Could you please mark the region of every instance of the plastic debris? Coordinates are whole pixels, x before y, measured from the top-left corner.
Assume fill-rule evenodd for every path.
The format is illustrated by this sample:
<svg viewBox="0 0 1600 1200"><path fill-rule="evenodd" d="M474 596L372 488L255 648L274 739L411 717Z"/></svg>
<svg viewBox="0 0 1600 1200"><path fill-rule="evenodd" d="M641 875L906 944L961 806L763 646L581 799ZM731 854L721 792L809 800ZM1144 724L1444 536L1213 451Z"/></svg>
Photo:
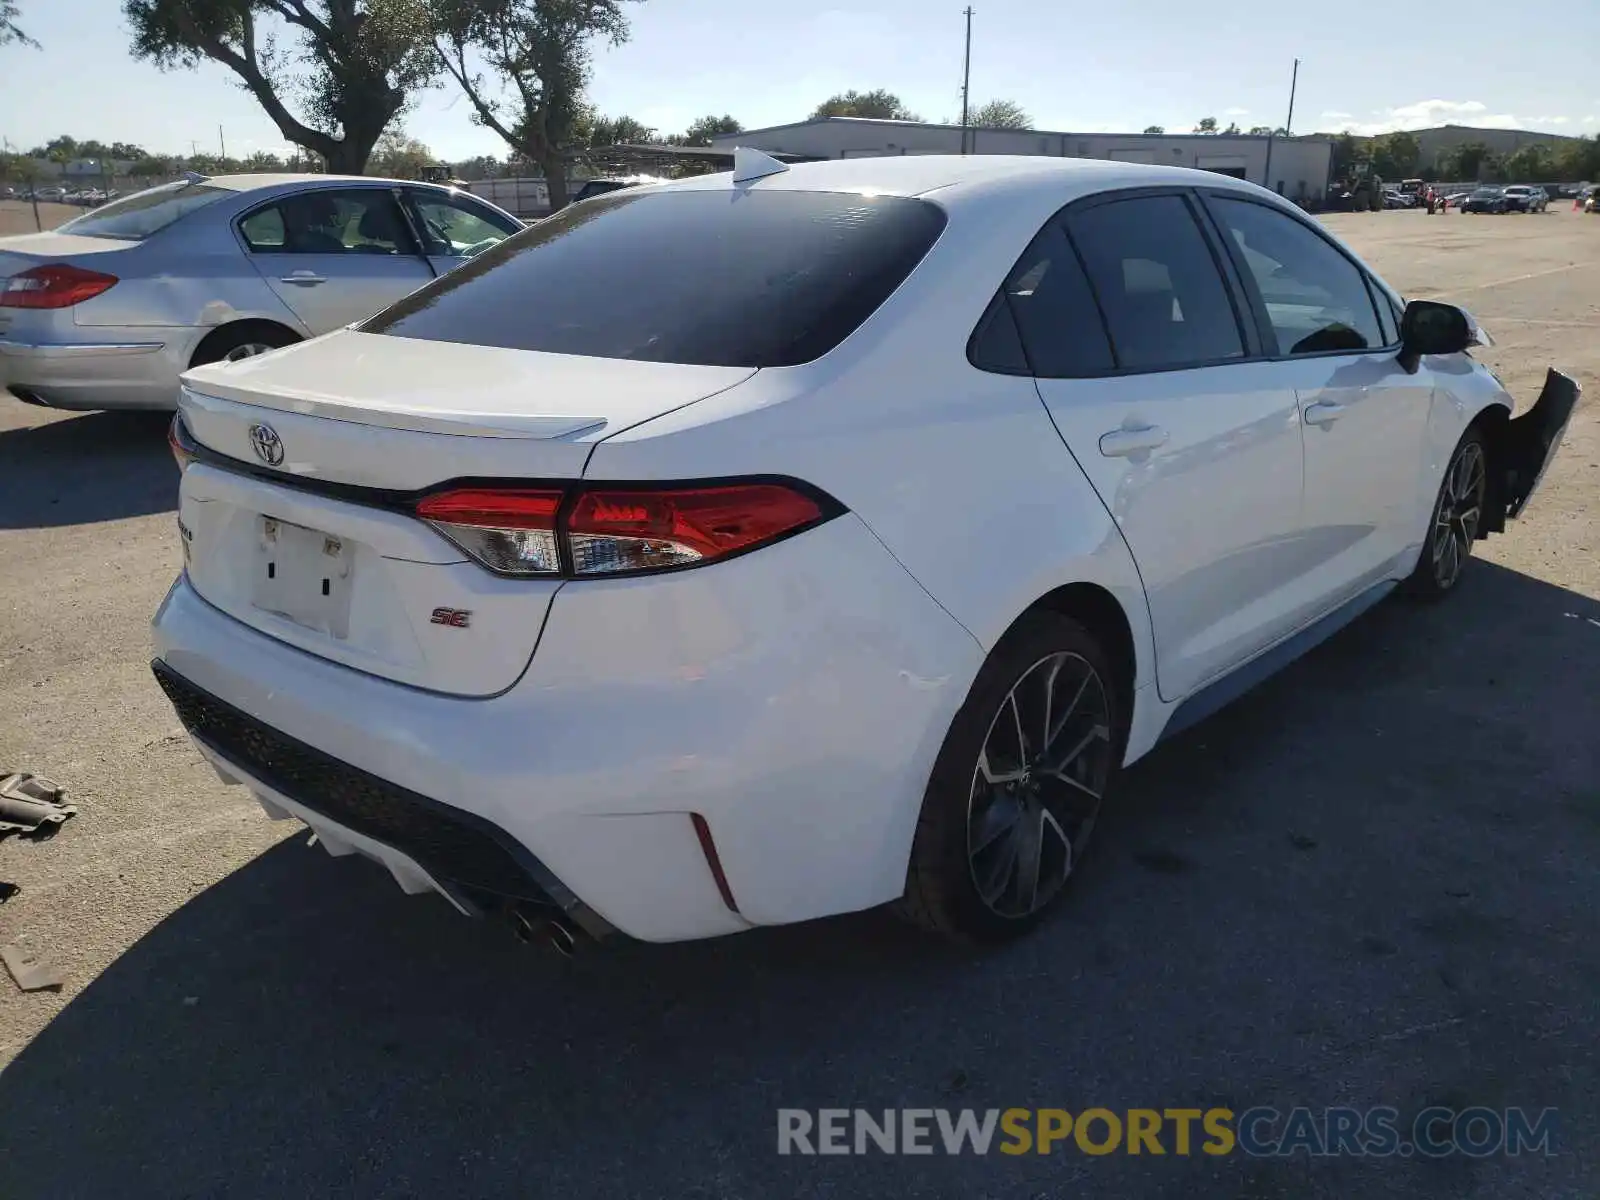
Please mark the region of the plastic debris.
<svg viewBox="0 0 1600 1200"><path fill-rule="evenodd" d="M19 989L25 992L50 989L60 989L63 985L63 977L54 963L47 958L17 945L0 946L0 957Z"/></svg>
<svg viewBox="0 0 1600 1200"><path fill-rule="evenodd" d="M48 835L77 812L76 807L66 802L66 791L51 780L24 772L0 773L0 837L9 832L42 835Z"/></svg>

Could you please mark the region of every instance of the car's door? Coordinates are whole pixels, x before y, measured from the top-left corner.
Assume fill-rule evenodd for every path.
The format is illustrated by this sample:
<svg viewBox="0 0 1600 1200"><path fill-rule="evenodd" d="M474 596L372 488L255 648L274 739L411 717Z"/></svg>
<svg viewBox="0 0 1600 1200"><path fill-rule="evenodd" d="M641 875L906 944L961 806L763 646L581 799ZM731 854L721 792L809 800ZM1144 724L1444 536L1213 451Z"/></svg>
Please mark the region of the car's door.
<svg viewBox="0 0 1600 1200"><path fill-rule="evenodd" d="M1179 190L1098 198L1072 206L1041 233L1004 288L1051 418L1128 542L1146 589L1155 642L1159 691L1166 699L1178 699L1292 631L1305 605L1297 582L1305 567L1298 539L1302 483L1301 439L1295 397L1276 364L1258 360L1256 334L1227 276L1226 258L1198 218L1193 199Z"/></svg>
<svg viewBox="0 0 1600 1200"><path fill-rule="evenodd" d="M434 270L442 274L505 239L522 228L521 224L465 195L442 190L412 187L405 189L404 195L414 226L423 240L425 252Z"/></svg>
<svg viewBox="0 0 1600 1200"><path fill-rule="evenodd" d="M1436 482L1420 478L1434 384L1427 366L1409 374L1398 360L1398 329L1392 305L1359 265L1307 221L1247 196L1210 192L1205 202L1221 227L1258 320L1262 340L1279 359L1298 396L1304 428L1305 466L1304 531L1319 561L1313 583L1331 606L1407 568L1425 532L1417 522L1420 492L1431 494Z"/></svg>
<svg viewBox="0 0 1600 1200"><path fill-rule="evenodd" d="M435 275L416 244L395 194L390 188L319 188L280 197L248 212L236 223L252 264L273 291L314 336L366 318L431 280Z"/></svg>

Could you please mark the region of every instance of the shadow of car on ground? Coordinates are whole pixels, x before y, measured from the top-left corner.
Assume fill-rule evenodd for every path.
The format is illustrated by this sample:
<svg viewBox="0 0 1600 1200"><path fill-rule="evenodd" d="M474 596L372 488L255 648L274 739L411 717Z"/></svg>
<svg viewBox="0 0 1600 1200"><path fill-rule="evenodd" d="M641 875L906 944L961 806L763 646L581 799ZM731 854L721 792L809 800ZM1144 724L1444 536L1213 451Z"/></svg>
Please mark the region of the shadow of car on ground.
<svg viewBox="0 0 1600 1200"><path fill-rule="evenodd" d="M1088 1156L1066 1144L1049 1156L811 1158L776 1154L777 1108L1207 1107L1474 1104L1587 1111L1600 1088L1593 1043L1600 950L1591 934L1599 900L1600 603L1480 561L1448 604L1431 609L1391 600L1241 702L1176 739L1130 771L1064 911L1032 938L988 954L949 948L874 913L692 945L595 947L570 962L516 943L502 926L462 921L435 899L403 897L379 869L285 843L186 903L100 975L0 1076L4 1192L21 1197L1044 1195L1440 1197L1574 1194L1600 1146L1594 1121L1566 1120L1556 1157L1422 1160Z"/></svg>
<svg viewBox="0 0 1600 1200"><path fill-rule="evenodd" d="M63 413L47 423L0 430L0 529L46 528L94 523L176 510L178 494L178 472L164 436L172 414L149 412Z"/></svg>

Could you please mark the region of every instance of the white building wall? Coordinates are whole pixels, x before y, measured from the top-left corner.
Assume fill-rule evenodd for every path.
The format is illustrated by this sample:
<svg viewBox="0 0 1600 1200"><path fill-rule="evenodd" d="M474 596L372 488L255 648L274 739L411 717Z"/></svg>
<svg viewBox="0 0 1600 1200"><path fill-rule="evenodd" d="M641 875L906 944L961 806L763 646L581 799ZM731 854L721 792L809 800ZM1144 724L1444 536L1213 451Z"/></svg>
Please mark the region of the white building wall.
<svg viewBox="0 0 1600 1200"><path fill-rule="evenodd" d="M1279 190L1292 199L1320 200L1327 190L1332 144L1325 140L1269 139L1262 137L1143 135L978 129L968 131L970 153L1097 158L1222 170ZM725 150L742 144L766 151L816 158L866 157L902 154L953 154L961 152L962 130L954 126L832 118L715 137L712 145Z"/></svg>

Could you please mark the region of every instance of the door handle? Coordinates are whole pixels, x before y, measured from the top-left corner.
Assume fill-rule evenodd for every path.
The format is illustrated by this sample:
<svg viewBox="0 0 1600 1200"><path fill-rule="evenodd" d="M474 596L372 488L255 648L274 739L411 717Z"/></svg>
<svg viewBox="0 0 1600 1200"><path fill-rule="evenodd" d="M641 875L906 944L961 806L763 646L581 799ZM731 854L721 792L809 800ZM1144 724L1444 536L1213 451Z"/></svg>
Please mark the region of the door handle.
<svg viewBox="0 0 1600 1200"><path fill-rule="evenodd" d="M289 284L304 286L314 286L326 282L326 278L310 271L297 271L285 277L281 277L280 281Z"/></svg>
<svg viewBox="0 0 1600 1200"><path fill-rule="evenodd" d="M1307 425L1322 426L1327 426L1336 422L1345 410L1345 406L1341 404L1328 402L1320 402L1307 406L1304 412L1304 419Z"/></svg>
<svg viewBox="0 0 1600 1200"><path fill-rule="evenodd" d="M1099 440L1099 448L1104 457L1124 457L1159 448L1167 442L1169 434L1163 429L1156 426L1125 427L1103 434Z"/></svg>

